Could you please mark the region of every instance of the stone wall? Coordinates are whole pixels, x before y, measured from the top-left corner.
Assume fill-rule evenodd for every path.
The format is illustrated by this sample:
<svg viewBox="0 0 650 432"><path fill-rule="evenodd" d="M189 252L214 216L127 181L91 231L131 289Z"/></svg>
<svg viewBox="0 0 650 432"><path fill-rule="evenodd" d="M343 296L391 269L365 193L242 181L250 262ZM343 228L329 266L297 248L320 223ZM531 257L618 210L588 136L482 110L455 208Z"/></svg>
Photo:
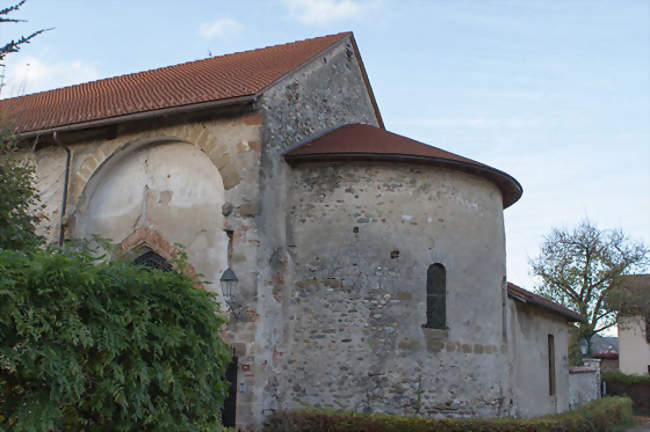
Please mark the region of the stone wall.
<svg viewBox="0 0 650 432"><path fill-rule="evenodd" d="M268 410L277 409L282 398L283 360L289 348L289 338L288 327L290 323L289 300L294 287L292 282L293 264L293 248L288 247L287 231L289 223L287 209L290 169L282 155L285 150L314 135L339 124L358 122L379 125L351 42L349 37L286 77L265 92L258 102L264 118L262 160L260 175L260 215L257 220L260 228L260 246L257 265L257 310L260 315L255 330L257 365L246 379L249 387L254 389L255 394L250 396L257 402L249 427L260 424Z"/></svg>
<svg viewBox="0 0 650 432"><path fill-rule="evenodd" d="M595 359L584 359L585 366L579 367L571 367L569 370L569 408L574 409L594 399L600 398L601 392L601 377L599 364L601 360Z"/></svg>
<svg viewBox="0 0 650 432"><path fill-rule="evenodd" d="M239 359L237 421L239 426L250 429L260 425L266 410L278 407L279 363L288 341L285 331L287 319L285 299L289 298L292 262L286 240L286 208L289 168L281 155L285 149L329 127L350 122L379 124L349 37L313 61L287 76L263 94L253 112L239 109L201 114L192 118L170 117L122 124L110 129L61 135L61 140L73 150L66 219L60 217L65 162L65 151L51 142L40 146L34 157L37 162L39 187L47 207L44 213L50 220L39 228L52 242L57 239L61 222L65 226L67 238L95 233L109 237L127 248L143 246L169 258L176 252L173 243L179 241L189 247L190 263L213 283L209 289L218 290L218 278L226 265L227 241L224 229L233 233L232 266L239 279L237 301L243 305L223 335Z"/></svg>
<svg viewBox="0 0 650 432"><path fill-rule="evenodd" d="M521 417L532 417L545 414L566 411L569 405L568 325L566 318L533 305L522 303L516 300L508 300L509 337L509 367L513 391L514 407L514 414ZM554 395L550 392L548 335L552 335L554 340L555 390Z"/></svg>
<svg viewBox="0 0 650 432"><path fill-rule="evenodd" d="M505 276L505 253L502 199L497 187L481 178L437 167L396 163L368 162L343 162L335 163L307 163L293 168L288 239L295 267L293 290L285 300L289 350L281 357L281 408L316 405L376 412L396 412L436 416L496 416L508 413L509 403L506 345L501 310ZM426 276L429 265L440 262L447 270L447 330L421 328L426 321Z"/></svg>

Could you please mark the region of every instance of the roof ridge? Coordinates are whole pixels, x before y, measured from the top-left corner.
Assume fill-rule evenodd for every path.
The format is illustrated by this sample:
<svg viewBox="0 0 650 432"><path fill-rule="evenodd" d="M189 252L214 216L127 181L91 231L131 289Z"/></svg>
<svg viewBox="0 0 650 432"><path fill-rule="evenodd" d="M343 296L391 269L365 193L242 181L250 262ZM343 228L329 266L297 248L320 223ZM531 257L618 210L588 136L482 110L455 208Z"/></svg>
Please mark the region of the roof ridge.
<svg viewBox="0 0 650 432"><path fill-rule="evenodd" d="M129 77L147 74L153 72L167 70L182 66L219 59L223 59L237 55L250 54L270 49L276 49L311 41L321 40L327 38L332 38L336 37L337 42L347 35L354 34L350 31L346 31L332 34L297 40L296 41L283 43L247 50L238 51L210 57L187 61L175 64L147 69L140 71L121 74L75 84L50 89L8 98L0 99L0 101L10 101L20 99L28 96L33 97L46 93L74 88L95 83L99 83L124 77Z"/></svg>

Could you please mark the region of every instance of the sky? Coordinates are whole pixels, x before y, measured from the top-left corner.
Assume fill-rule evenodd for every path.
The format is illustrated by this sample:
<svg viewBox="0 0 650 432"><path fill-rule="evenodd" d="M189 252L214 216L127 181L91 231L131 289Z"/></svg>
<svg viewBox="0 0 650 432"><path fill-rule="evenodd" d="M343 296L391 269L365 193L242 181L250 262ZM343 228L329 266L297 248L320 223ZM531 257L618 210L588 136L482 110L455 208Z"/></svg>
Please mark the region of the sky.
<svg viewBox="0 0 650 432"><path fill-rule="evenodd" d="M540 244L553 227L572 228L587 217L601 229L620 228L630 237L650 245L650 2L646 0L426 0L327 0L153 1L29 0L15 16L29 22L0 25L0 40L4 42L40 28L55 27L5 60L3 98L229 53L344 31L353 31L387 129L493 166L514 176L525 188L521 200L505 211L508 280L532 290L537 282L530 272L529 260L538 254ZM2 8L14 2L0 1Z"/></svg>

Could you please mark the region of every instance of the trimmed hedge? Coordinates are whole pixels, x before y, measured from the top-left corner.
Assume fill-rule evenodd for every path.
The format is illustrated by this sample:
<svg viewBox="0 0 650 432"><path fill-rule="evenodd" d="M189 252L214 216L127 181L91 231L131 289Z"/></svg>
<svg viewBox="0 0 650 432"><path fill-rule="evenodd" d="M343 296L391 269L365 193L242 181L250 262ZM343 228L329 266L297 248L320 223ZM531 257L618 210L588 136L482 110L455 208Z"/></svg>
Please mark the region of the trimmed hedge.
<svg viewBox="0 0 650 432"><path fill-rule="evenodd" d="M601 375L601 380L606 382L606 391L608 395L627 396L631 398L633 402L633 408L635 412L644 413L650 412L650 376L646 375L627 375L617 371L615 372L606 372Z"/></svg>
<svg viewBox="0 0 650 432"><path fill-rule="evenodd" d="M601 380L606 382L611 381L616 381L627 385L631 385L640 383L644 383L650 385L650 375L627 375L619 371L610 371L608 372L603 372L601 375Z"/></svg>
<svg viewBox="0 0 650 432"><path fill-rule="evenodd" d="M501 418L479 419L443 419L383 414L365 414L341 411L321 410L308 410L278 411L267 418L264 428L265 432L390 432L408 431L413 432L549 432L563 431L565 432L582 431L608 432L619 423L630 420L632 416L632 402L629 398L619 397L607 397L592 402L574 411L529 419Z"/></svg>

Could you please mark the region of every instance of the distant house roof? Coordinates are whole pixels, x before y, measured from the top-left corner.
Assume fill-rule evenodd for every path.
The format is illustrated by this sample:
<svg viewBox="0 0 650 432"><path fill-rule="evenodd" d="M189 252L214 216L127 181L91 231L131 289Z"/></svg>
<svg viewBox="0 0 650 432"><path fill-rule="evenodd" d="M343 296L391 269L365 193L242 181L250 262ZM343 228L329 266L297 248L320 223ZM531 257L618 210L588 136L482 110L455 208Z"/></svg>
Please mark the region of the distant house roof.
<svg viewBox="0 0 650 432"><path fill-rule="evenodd" d="M613 360L620 358L618 352L614 351L610 352L596 352L591 355L591 357L604 360L608 359Z"/></svg>
<svg viewBox="0 0 650 432"><path fill-rule="evenodd" d="M139 113L218 101L234 100L257 95L269 86L321 53L349 36L360 65L364 80L380 124L382 121L359 54L352 33L348 32L205 59L142 72L129 74L13 98L0 100L0 116L10 120L16 133L27 133L34 134L63 126L80 124Z"/></svg>
<svg viewBox="0 0 650 432"><path fill-rule="evenodd" d="M619 348L618 337L614 336L601 336L598 334L594 334L591 339L592 351L598 353L617 352Z"/></svg>
<svg viewBox="0 0 650 432"><path fill-rule="evenodd" d="M376 127L364 124L347 124L328 130L297 145L285 152L284 157L290 163L325 160L352 160L356 159L416 162L444 166L448 168L467 172L487 179L495 184L502 192L504 208L510 206L520 198L523 191L521 185L511 176L506 173L481 163Z"/></svg>
<svg viewBox="0 0 650 432"><path fill-rule="evenodd" d="M524 289L510 282L507 283L508 292L508 296L516 300L526 303L530 303L548 310L563 316L572 322L585 322L586 320L583 316L553 301Z"/></svg>

